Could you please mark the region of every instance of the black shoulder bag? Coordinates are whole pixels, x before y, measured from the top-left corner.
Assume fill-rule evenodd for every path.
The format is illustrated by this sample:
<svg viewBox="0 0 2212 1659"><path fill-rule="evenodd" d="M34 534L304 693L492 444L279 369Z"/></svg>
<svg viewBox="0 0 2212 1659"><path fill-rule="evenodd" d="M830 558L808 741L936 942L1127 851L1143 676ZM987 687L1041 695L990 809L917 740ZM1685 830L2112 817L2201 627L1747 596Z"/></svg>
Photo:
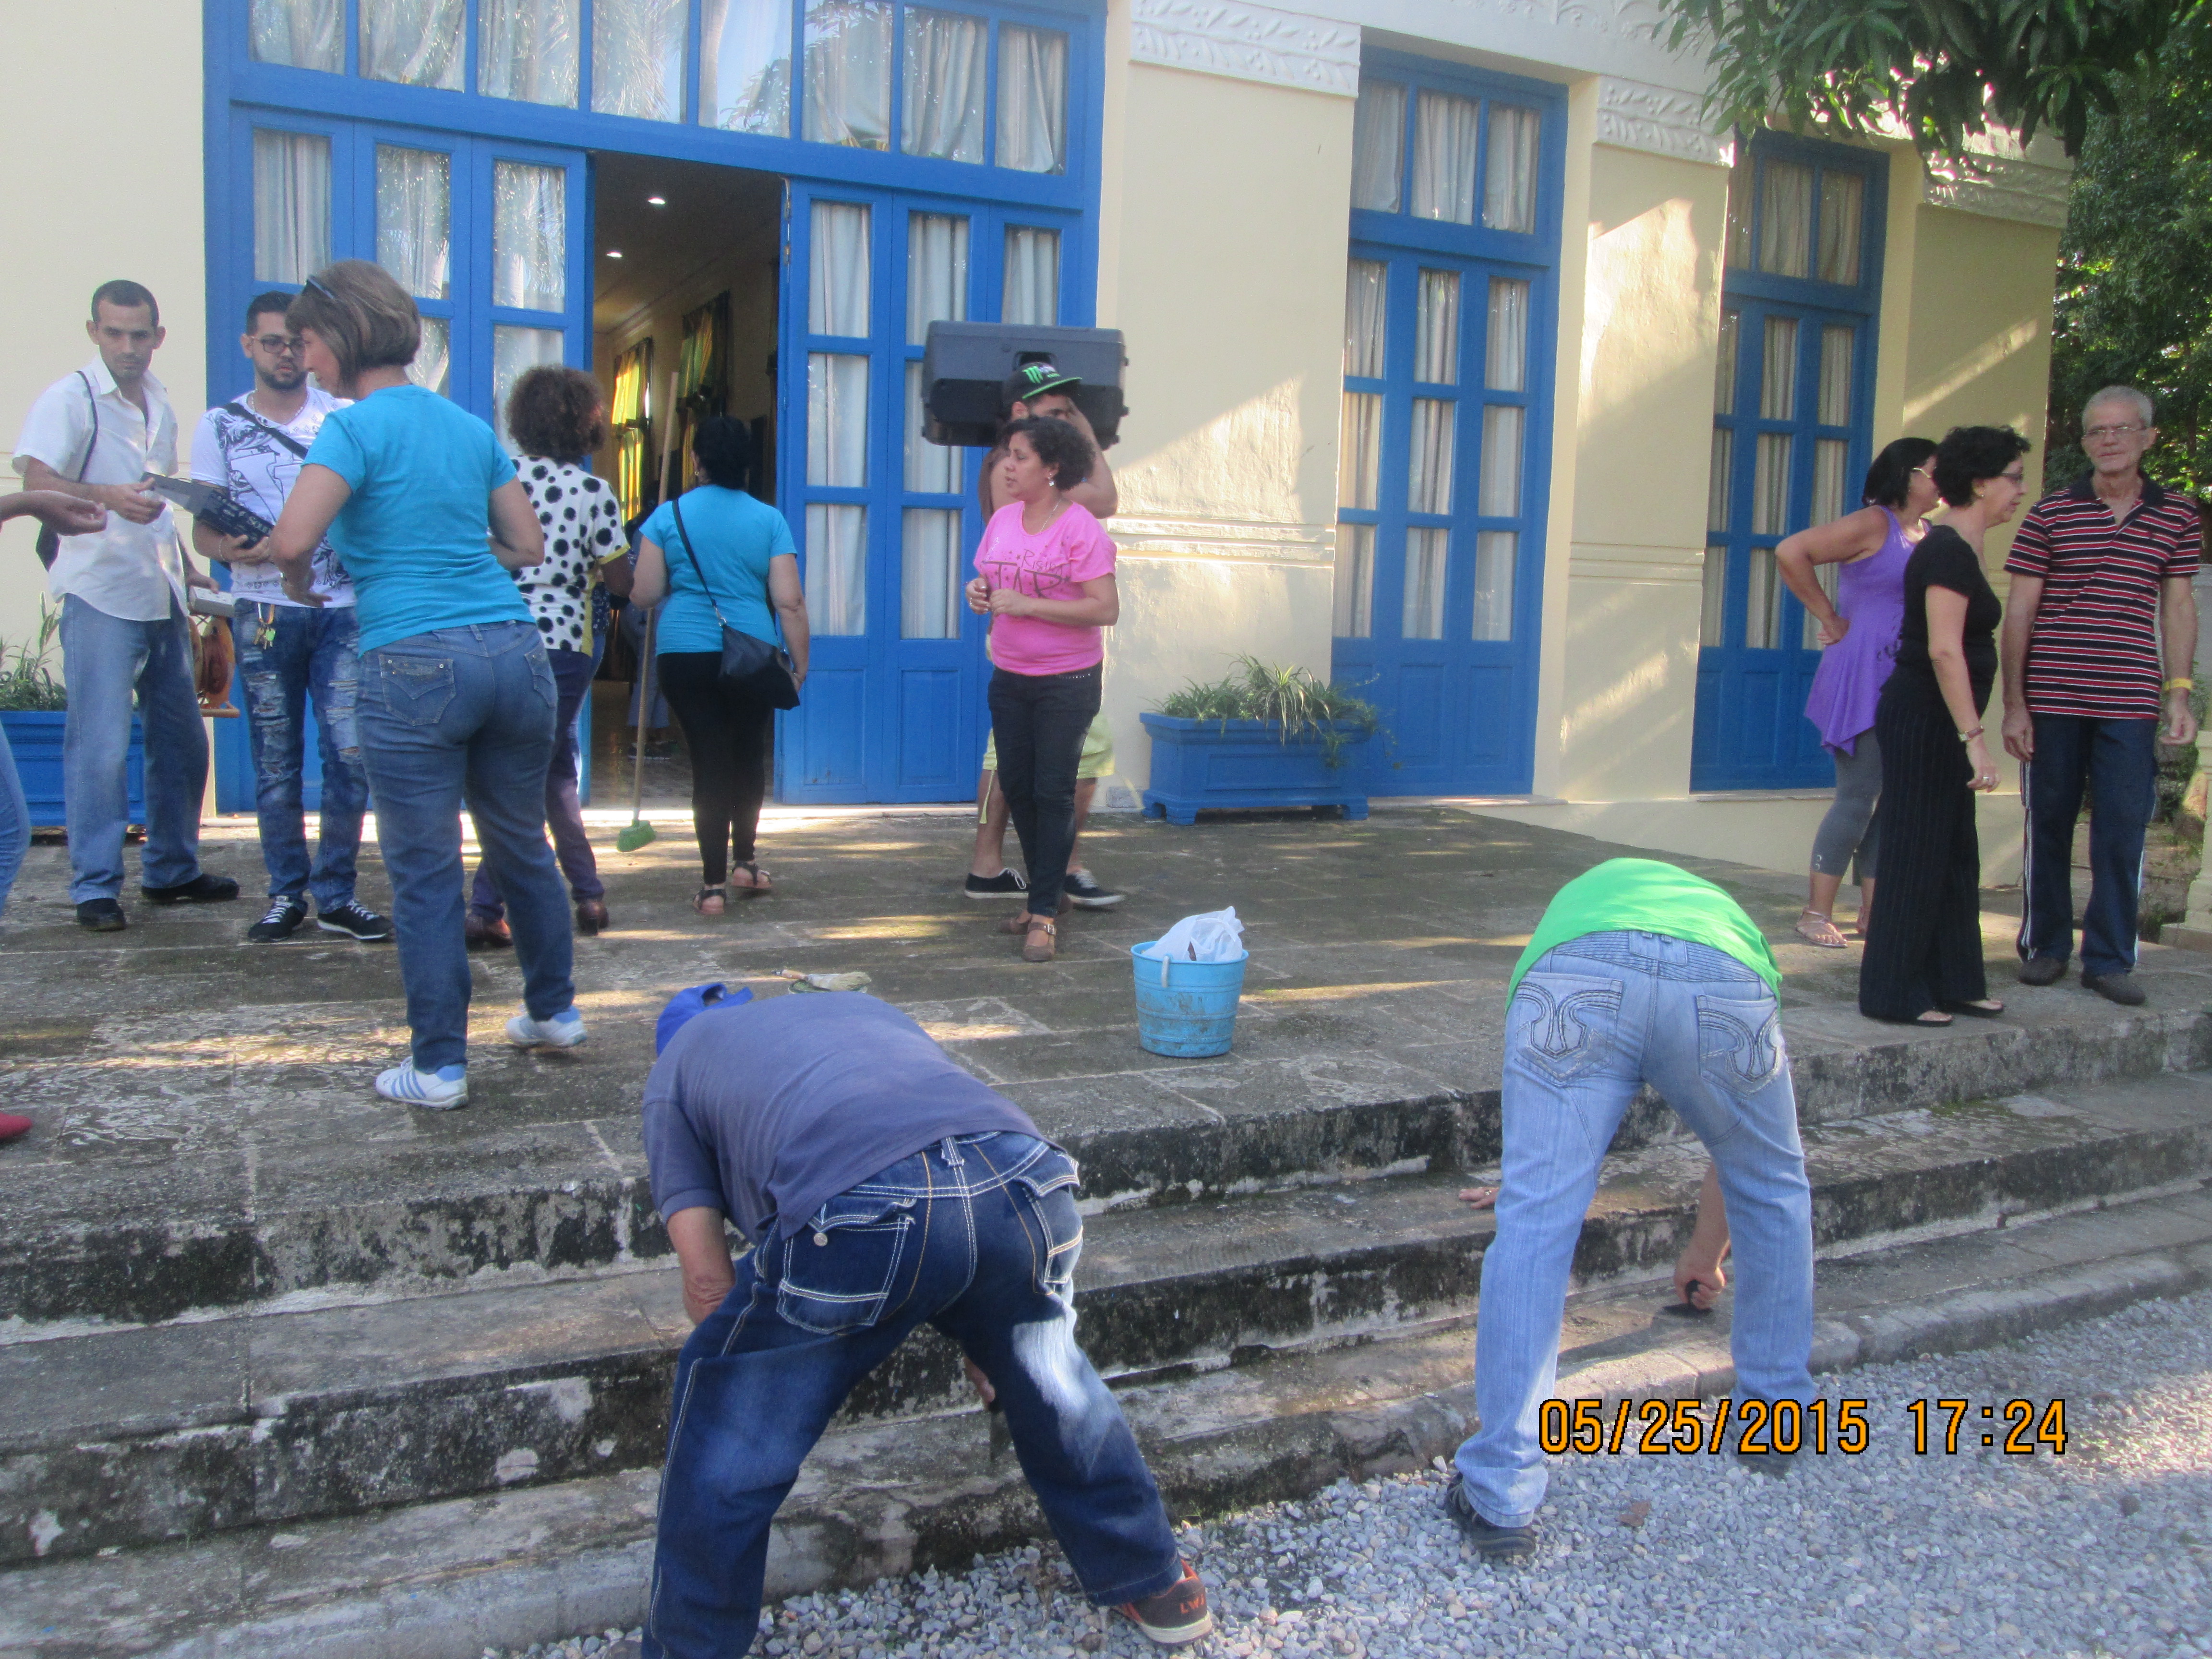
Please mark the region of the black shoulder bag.
<svg viewBox="0 0 2212 1659"><path fill-rule="evenodd" d="M81 369L76 373L86 389L93 428L75 482L83 483L96 447L99 431L96 397L86 375ZM35 551L43 567L50 570L58 556L60 533L50 526L42 526L35 540Z"/></svg>
<svg viewBox="0 0 2212 1659"><path fill-rule="evenodd" d="M798 707L800 698L793 662L783 647L734 629L724 618L690 539L678 501L670 501L678 532L722 630L720 680L726 689L741 692L780 710Z"/></svg>
<svg viewBox="0 0 2212 1659"><path fill-rule="evenodd" d="M231 401L223 406L226 411L234 414L264 432L302 460L307 459L310 450L285 431L255 414L246 405L242 398Z"/></svg>

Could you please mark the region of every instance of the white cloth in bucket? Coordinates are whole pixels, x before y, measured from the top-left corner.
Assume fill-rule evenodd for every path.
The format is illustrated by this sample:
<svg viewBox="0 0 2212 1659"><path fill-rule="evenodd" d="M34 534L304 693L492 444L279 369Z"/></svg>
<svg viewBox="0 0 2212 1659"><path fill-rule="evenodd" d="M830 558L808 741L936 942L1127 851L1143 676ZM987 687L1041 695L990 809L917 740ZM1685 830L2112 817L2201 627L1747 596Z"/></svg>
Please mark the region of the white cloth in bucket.
<svg viewBox="0 0 2212 1659"><path fill-rule="evenodd" d="M1162 960L1162 984L1167 983L1167 963L1171 961L1232 962L1244 952L1240 940L1243 927L1232 906L1218 911L1191 915L1180 920L1142 953Z"/></svg>

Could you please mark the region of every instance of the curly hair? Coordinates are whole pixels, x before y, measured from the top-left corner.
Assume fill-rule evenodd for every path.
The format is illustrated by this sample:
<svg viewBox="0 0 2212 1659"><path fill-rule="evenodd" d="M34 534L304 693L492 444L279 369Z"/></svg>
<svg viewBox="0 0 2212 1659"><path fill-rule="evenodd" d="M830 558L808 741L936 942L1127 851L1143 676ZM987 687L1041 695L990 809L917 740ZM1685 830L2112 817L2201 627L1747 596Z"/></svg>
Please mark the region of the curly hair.
<svg viewBox="0 0 2212 1659"><path fill-rule="evenodd" d="M582 370L555 365L542 365L526 371L514 383L507 402L507 427L516 446L525 454L569 464L580 463L606 441L603 395L596 379Z"/></svg>
<svg viewBox="0 0 2212 1659"><path fill-rule="evenodd" d="M1010 445L1014 435L1027 435L1034 454L1051 472L1056 488L1065 490L1082 482L1092 467L1096 455L1092 445L1073 423L1050 416L1029 416L1008 423L1000 435L1001 445Z"/></svg>
<svg viewBox="0 0 2212 1659"><path fill-rule="evenodd" d="M1975 498L1974 484L2002 475L2014 460L2030 452L2030 441L2010 427L1973 426L1952 428L1935 450L1934 478L1942 499L1952 507L1971 506Z"/></svg>

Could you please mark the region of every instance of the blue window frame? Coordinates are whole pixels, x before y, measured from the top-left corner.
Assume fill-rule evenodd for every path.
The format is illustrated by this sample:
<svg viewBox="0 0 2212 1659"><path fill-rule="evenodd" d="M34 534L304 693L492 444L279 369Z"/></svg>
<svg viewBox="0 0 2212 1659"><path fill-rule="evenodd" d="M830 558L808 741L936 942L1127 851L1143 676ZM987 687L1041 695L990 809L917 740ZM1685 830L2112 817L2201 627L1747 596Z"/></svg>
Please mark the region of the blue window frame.
<svg viewBox="0 0 2212 1659"><path fill-rule="evenodd" d="M1564 144L1564 98L1555 87L1372 52L1363 57L1348 272L1333 671L1339 682L1361 686L1380 708L1390 737L1378 793L1516 793L1530 787L1548 480Z"/></svg>
<svg viewBox="0 0 2212 1659"><path fill-rule="evenodd" d="M1773 550L1786 535L1857 507L1856 487L1869 464L1887 160L1873 152L1764 133L1751 143L1731 175L1722 322L1717 364L1691 788L1700 791L1821 787L1832 782L1832 769L1803 708L1819 659L1808 613L1780 580Z"/></svg>

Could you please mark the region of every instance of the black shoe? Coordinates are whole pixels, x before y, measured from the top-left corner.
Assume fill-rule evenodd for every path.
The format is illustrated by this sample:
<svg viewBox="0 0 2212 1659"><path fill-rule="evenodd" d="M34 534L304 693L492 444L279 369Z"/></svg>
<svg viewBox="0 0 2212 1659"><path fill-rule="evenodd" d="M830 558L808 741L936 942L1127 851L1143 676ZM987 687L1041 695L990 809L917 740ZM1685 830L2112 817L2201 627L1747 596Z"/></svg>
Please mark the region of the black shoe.
<svg viewBox="0 0 2212 1659"><path fill-rule="evenodd" d="M1160 1646L1176 1646L1194 1642L1213 1632L1215 1626L1202 1580L1186 1561L1182 1564L1183 1576L1177 1583L1151 1597L1119 1605L1118 1610L1152 1642Z"/></svg>
<svg viewBox="0 0 2212 1659"><path fill-rule="evenodd" d="M1795 1465L1798 1453L1778 1453L1771 1449L1749 1451L1743 1449L1741 1437L1729 1448L1734 1459L1747 1471L1776 1479L1787 1475ZM1771 1431L1771 1422L1767 1426L1767 1431ZM1747 1435L1753 1431L1745 1431Z"/></svg>
<svg viewBox="0 0 2212 1659"><path fill-rule="evenodd" d="M142 886L142 894L150 902L161 905L225 902L235 899L239 896L240 885L234 879L202 872L188 883L166 887Z"/></svg>
<svg viewBox="0 0 2212 1659"><path fill-rule="evenodd" d="M280 942L291 937L306 921L307 913L306 904L297 897L278 896L272 898L264 915L247 929L246 937L248 942L259 943Z"/></svg>
<svg viewBox="0 0 2212 1659"><path fill-rule="evenodd" d="M2038 954L2025 960L2020 969L2018 976L2021 983L2039 987L2048 986L2055 983L2063 976L2066 966L2065 958Z"/></svg>
<svg viewBox="0 0 2212 1659"><path fill-rule="evenodd" d="M1125 896L1121 893L1105 889L1097 883L1089 872L1079 868L1068 870L1063 880L1063 890L1078 908L1097 909L1109 908L1120 903Z"/></svg>
<svg viewBox="0 0 2212 1659"><path fill-rule="evenodd" d="M1023 876L1009 868L993 877L980 877L971 872L967 876L963 890L965 896L971 900L1021 899L1027 896L1028 884Z"/></svg>
<svg viewBox="0 0 2212 1659"><path fill-rule="evenodd" d="M125 914L118 902L112 898L100 898L79 902L76 907L76 920L80 926L90 931L102 933L125 930L127 925Z"/></svg>
<svg viewBox="0 0 2212 1659"><path fill-rule="evenodd" d="M343 934L363 942L378 942L390 939L392 929L389 920L368 909L351 900L339 906L319 911L316 920L318 928Z"/></svg>
<svg viewBox="0 0 2212 1659"><path fill-rule="evenodd" d="M1486 1559L1503 1562L1523 1560L1535 1552L1537 1542L1533 1526L1507 1527L1492 1524L1474 1510L1464 1492L1462 1477L1455 1471L1444 1492L1440 1505L1443 1513L1455 1523L1477 1553Z"/></svg>
<svg viewBox="0 0 2212 1659"><path fill-rule="evenodd" d="M2085 973L2081 976L2083 987L2116 1004L2127 1006L2140 1006L2147 1001L2147 994L2140 984L2127 971L2100 975Z"/></svg>

